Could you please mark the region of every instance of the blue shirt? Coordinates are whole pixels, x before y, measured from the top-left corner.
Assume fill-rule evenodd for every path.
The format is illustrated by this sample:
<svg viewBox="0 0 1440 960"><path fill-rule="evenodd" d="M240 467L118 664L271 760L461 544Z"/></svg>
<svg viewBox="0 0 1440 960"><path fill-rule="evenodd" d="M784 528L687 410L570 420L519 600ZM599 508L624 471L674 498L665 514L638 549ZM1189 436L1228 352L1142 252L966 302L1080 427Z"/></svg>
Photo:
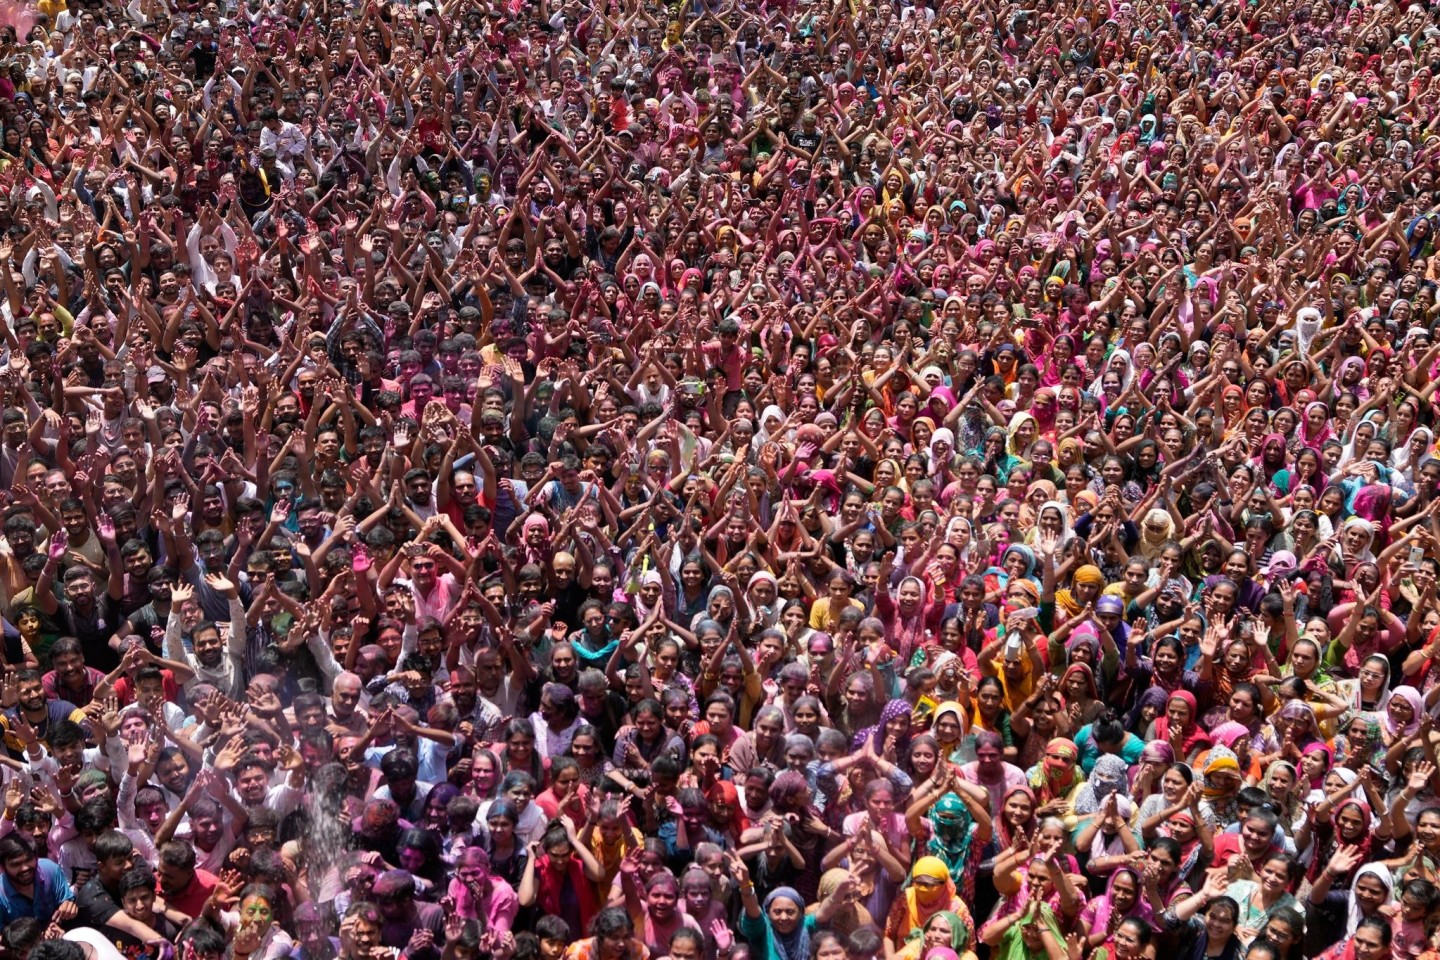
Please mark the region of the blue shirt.
<svg viewBox="0 0 1440 960"><path fill-rule="evenodd" d="M1074 741L1079 748L1080 765L1087 777L1095 765L1101 753L1093 738L1093 725L1086 725L1075 734ZM1118 752L1129 765L1138 764L1146 742L1127 732L1121 748Z"/></svg>
<svg viewBox="0 0 1440 960"><path fill-rule="evenodd" d="M6 873L0 871L0 928L19 918L32 917L47 923L61 903L74 900L74 894L59 865L50 859L40 858L37 863L32 898L18 891Z"/></svg>

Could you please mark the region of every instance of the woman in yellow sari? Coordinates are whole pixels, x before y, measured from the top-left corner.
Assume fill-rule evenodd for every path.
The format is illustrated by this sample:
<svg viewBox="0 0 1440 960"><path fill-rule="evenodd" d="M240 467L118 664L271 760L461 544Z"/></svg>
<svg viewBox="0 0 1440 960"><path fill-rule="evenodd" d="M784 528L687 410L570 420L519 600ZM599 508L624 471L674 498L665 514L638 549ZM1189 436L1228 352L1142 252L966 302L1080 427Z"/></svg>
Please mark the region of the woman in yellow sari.
<svg viewBox="0 0 1440 960"><path fill-rule="evenodd" d="M1056 609L1068 619L1079 615L1087 604L1095 602L1104 588L1106 583L1103 573L1095 565L1087 564L1074 571L1071 588L1057 590L1055 594Z"/></svg>
<svg viewBox="0 0 1440 960"><path fill-rule="evenodd" d="M1013 415L1007 428L1007 452L1012 456L1022 459L1027 459L1028 450L1039 436L1039 425L1035 417L1028 412L1020 411Z"/></svg>
<svg viewBox="0 0 1440 960"><path fill-rule="evenodd" d="M895 900L885 923L885 937L896 950L903 948L913 931L923 930L932 917L942 912L948 912L957 915L966 929L973 930L974 924L964 900L960 897L946 865L939 857L925 855L915 862L905 889Z"/></svg>

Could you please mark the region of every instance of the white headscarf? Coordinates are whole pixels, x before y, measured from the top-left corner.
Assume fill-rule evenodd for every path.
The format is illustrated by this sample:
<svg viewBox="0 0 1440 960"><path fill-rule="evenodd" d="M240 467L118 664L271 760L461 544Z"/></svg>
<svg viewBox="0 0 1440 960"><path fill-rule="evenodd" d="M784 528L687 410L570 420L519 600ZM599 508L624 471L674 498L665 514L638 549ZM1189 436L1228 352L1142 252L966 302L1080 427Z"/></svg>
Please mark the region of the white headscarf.
<svg viewBox="0 0 1440 960"><path fill-rule="evenodd" d="M961 563L968 563L970 547L974 540L973 525L968 518L957 516L951 518L947 524L945 531L944 542L949 543L951 534L960 526L966 527L970 535L963 550L959 550Z"/></svg>
<svg viewBox="0 0 1440 960"><path fill-rule="evenodd" d="M1353 936L1359 924L1363 918L1354 893L1356 885L1362 877L1369 875L1379 880L1386 890L1386 898L1382 907L1395 903L1394 881L1390 870L1374 862L1366 864L1358 869L1351 884L1347 910L1346 938Z"/></svg>
<svg viewBox="0 0 1440 960"><path fill-rule="evenodd" d="M1418 469L1422 461L1428 458L1428 453L1434 442L1434 433L1429 427L1417 426L1403 442L1397 443L1391 457L1391 467L1405 475L1405 479L1414 480L1414 471ZM1426 442L1420 457L1413 461L1410 449L1411 443L1418 434L1424 434Z"/></svg>
<svg viewBox="0 0 1440 960"><path fill-rule="evenodd" d="M1341 525L1339 533L1342 540L1346 532L1353 527L1362 527L1368 536L1367 542L1355 559L1356 563L1375 562L1376 558L1371 548L1374 544L1375 532L1374 525L1369 521L1357 516L1353 516L1346 519ZM1343 542L1337 542L1334 547L1334 555L1342 564L1348 562L1344 549Z"/></svg>
<svg viewBox="0 0 1440 960"><path fill-rule="evenodd" d="M752 614L752 619L759 622L761 629L772 627L778 623L781 609L784 602L778 593L778 580L773 574L766 570L757 570L747 583L745 594L745 600ZM777 587L776 599L768 606L757 603L751 596L751 592L756 584L765 581L770 582L772 586Z"/></svg>
<svg viewBox="0 0 1440 960"><path fill-rule="evenodd" d="M1057 500L1043 502L1036 514L1036 521L1034 529L1036 542L1039 542L1041 526L1040 522L1046 511L1052 508L1058 511L1061 523L1061 531L1058 545L1064 547L1074 536L1070 516L1069 509L1065 504Z"/></svg>
<svg viewBox="0 0 1440 960"><path fill-rule="evenodd" d="M772 439L780 439L771 434L767 422L773 419L783 423L786 419L786 415L778 405L772 404L765 408L755 424L754 434L752 438L752 447L758 453L763 446Z"/></svg>
<svg viewBox="0 0 1440 960"><path fill-rule="evenodd" d="M929 440L929 451L930 467L933 472L938 472L942 466L948 466L948 464L941 464L936 462L936 454L935 449L938 441L948 443L950 453L947 459L953 459L955 452L955 440L954 433L949 428L941 427L934 431Z"/></svg>
<svg viewBox="0 0 1440 960"><path fill-rule="evenodd" d="M1124 361L1124 368L1121 374L1121 382L1120 391L1122 395L1130 386L1135 376L1134 364L1129 353L1122 349L1116 349L1106 359L1097 378L1091 384L1089 391L1093 396L1101 396L1104 377L1117 359Z"/></svg>

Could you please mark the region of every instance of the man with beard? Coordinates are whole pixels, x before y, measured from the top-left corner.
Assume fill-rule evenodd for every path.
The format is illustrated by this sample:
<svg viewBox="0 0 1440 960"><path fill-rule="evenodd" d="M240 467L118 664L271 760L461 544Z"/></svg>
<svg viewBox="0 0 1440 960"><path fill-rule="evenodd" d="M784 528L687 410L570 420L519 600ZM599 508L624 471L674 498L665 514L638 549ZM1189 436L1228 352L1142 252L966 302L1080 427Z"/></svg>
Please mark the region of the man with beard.
<svg viewBox="0 0 1440 960"><path fill-rule="evenodd" d="M386 947L403 950L405 956L411 960L434 960L438 955L437 945L445 942L444 923L445 911L437 904L420 904L415 901L415 881L411 874L403 870L393 870L382 873L376 880L373 888L376 903L383 918L382 941Z"/></svg>
<svg viewBox="0 0 1440 960"><path fill-rule="evenodd" d="M25 751L27 743L48 739L53 729L58 731L58 724L67 720L82 723L87 719L85 714L72 703L62 700L50 700L46 697L41 675L38 670L26 669L17 673L17 702L0 713L0 727L3 727L5 744L17 758Z"/></svg>
<svg viewBox="0 0 1440 960"><path fill-rule="evenodd" d="M205 870L198 868L195 850L187 842L171 841L160 847L156 871L159 886L168 905L189 916L198 917L219 881L217 877Z"/></svg>
<svg viewBox="0 0 1440 960"><path fill-rule="evenodd" d="M494 704L478 697L478 686L475 674L469 667L459 666L449 672L449 698L459 714L459 732L465 735L467 742L496 742L504 723L504 716Z"/></svg>
<svg viewBox="0 0 1440 960"><path fill-rule="evenodd" d="M0 839L0 859L4 872L0 879L0 927L7 926L17 918L31 917L44 922L68 923L77 913L73 892L59 865L48 859L37 857L35 849L28 839L15 832Z"/></svg>
<svg viewBox="0 0 1440 960"><path fill-rule="evenodd" d="M106 590L100 590L92 572L83 566L73 567L66 571L63 580L64 601L57 598L54 589L54 578L58 563L68 546L68 538L63 528L56 531L52 536L46 563L35 591L35 604L42 614L54 618L61 624L64 634L76 637L84 649L87 663L107 672L119 664L119 655L110 642L122 622L118 601L123 588L122 572L117 563Z"/></svg>
<svg viewBox="0 0 1440 960"><path fill-rule="evenodd" d="M42 684L46 697L52 700L64 700L83 708L92 701L96 685L106 677L104 673L86 665L83 650L78 640L72 637L61 637L51 647L51 661L53 669L42 676Z"/></svg>
<svg viewBox="0 0 1440 960"><path fill-rule="evenodd" d="M128 616L117 632L117 638L122 642L130 636L135 635L144 639L148 648L157 653L163 653L164 629L171 611L171 593L177 580L175 571L168 567L148 566L143 574L131 569L131 558L126 558L127 577L132 583L142 575L150 600ZM139 542L132 539L126 546Z"/></svg>
<svg viewBox="0 0 1440 960"><path fill-rule="evenodd" d="M243 660L245 652L246 626L245 612L236 585L222 576L212 574L206 577L209 588L228 599L231 625L228 640L222 638L218 627L214 622L204 621L195 626L191 632L193 654L185 650L181 642L181 607L196 594L190 584L177 584L171 591L165 638L165 653L168 658L187 665L196 675L185 684L187 690L199 683L211 684L226 696L239 700L244 694Z"/></svg>

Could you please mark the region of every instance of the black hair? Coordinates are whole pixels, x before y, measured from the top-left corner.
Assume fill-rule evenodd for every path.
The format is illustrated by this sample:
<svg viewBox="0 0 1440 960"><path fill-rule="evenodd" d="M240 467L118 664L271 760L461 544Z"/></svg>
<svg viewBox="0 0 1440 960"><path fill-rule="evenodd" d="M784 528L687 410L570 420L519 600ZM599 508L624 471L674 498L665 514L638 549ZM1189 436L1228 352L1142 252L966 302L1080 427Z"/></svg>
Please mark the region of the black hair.
<svg viewBox="0 0 1440 960"><path fill-rule="evenodd" d="M633 933L633 923L627 911L618 907L608 907L599 911L591 921L589 928L590 935L601 939L606 938L622 933L629 935Z"/></svg>
<svg viewBox="0 0 1440 960"><path fill-rule="evenodd" d="M76 814L74 819L76 831L81 834L100 833L116 823L116 806L108 797L99 797L84 804Z"/></svg>
<svg viewBox="0 0 1440 960"><path fill-rule="evenodd" d="M0 838L0 863L22 855L29 857L35 855L35 847L28 837L13 832Z"/></svg>
<svg viewBox="0 0 1440 960"><path fill-rule="evenodd" d="M122 876L119 884L121 896L131 890L148 888L153 890L155 886L155 877L148 865L133 867Z"/></svg>
<svg viewBox="0 0 1440 960"><path fill-rule="evenodd" d="M134 852L134 845L128 836L118 830L111 829L102 833L97 837L93 848L93 852L97 861L102 862L122 857L128 859Z"/></svg>
<svg viewBox="0 0 1440 960"><path fill-rule="evenodd" d="M78 743L84 743L86 736L85 730L77 723L68 719L63 719L55 723L52 728L48 739L52 752L57 749L72 746Z"/></svg>
<svg viewBox="0 0 1440 960"><path fill-rule="evenodd" d="M31 950L28 960L85 960L85 952L78 943L62 939L52 940L42 940Z"/></svg>
<svg viewBox="0 0 1440 960"><path fill-rule="evenodd" d="M547 914L535 921L534 932L538 938L568 941L573 937L568 924L562 917L551 914Z"/></svg>
<svg viewBox="0 0 1440 960"><path fill-rule="evenodd" d="M864 925L853 930L845 940L845 948L848 954L859 956L872 956L878 954L882 949L884 944L880 933L873 925Z"/></svg>
<svg viewBox="0 0 1440 960"><path fill-rule="evenodd" d="M1092 727L1092 738L1098 744L1114 744L1123 742L1126 732L1124 726L1115 711L1107 708L1094 723Z"/></svg>

